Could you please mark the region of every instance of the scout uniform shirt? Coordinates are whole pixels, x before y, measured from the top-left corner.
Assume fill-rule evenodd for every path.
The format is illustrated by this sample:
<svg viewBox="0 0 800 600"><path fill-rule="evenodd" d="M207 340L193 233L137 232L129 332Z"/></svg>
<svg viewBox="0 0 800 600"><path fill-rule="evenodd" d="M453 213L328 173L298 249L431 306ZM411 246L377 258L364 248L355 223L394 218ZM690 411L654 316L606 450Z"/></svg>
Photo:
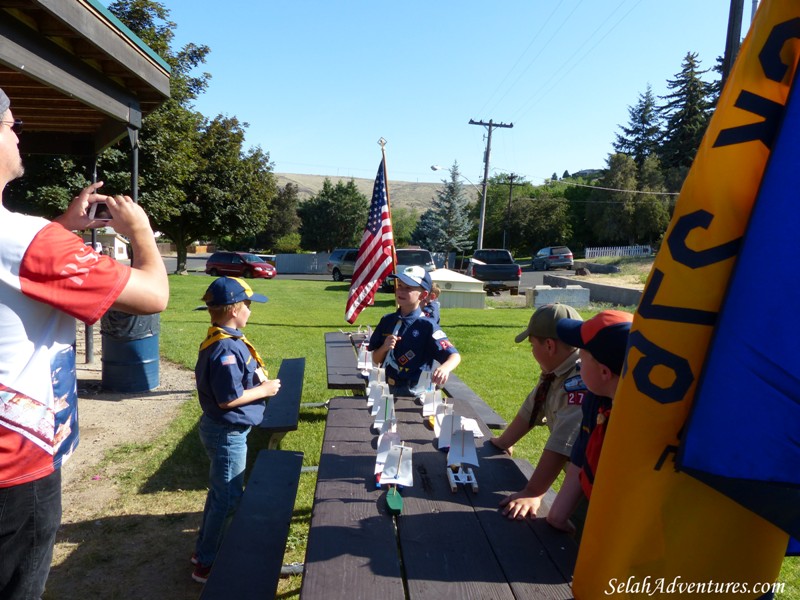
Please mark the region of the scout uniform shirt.
<svg viewBox="0 0 800 600"><path fill-rule="evenodd" d="M430 369L434 360L443 363L453 354L459 353L438 325L429 318L424 318L422 310L418 308L407 316L401 316L399 311L385 315L378 324L369 342L368 350L373 351L383 345L385 338L394 333L401 337L394 348L387 356L384 362L387 382L394 387L406 384L411 388L417 385L422 369Z"/></svg>
<svg viewBox="0 0 800 600"><path fill-rule="evenodd" d="M260 366L260 357L253 354L245 342L243 333L235 328L212 326L206 339L201 345L195 370L199 401L205 415L217 422L248 426L259 425L263 419L265 404L264 399L227 410L219 406L219 402L229 402L242 396L244 391L260 385L261 381L256 373Z"/></svg>
<svg viewBox="0 0 800 600"><path fill-rule="evenodd" d="M552 372L555 376L547 393L543 409L533 424L538 425L546 424L551 432L545 445L545 449L570 457L572 447L579 432L582 416L581 404L587 391L579 375L580 365L577 349L561 364ZM527 421L531 419L536 392L545 376L543 373L537 385L528 396L517 414Z"/></svg>

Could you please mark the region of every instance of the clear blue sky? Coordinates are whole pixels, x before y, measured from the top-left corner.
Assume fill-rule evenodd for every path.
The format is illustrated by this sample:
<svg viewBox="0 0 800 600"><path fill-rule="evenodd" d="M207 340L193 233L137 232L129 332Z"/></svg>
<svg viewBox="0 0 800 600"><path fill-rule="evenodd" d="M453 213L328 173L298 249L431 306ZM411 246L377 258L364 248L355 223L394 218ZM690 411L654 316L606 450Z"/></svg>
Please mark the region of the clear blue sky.
<svg viewBox="0 0 800 600"><path fill-rule="evenodd" d="M249 123L246 143L267 150L278 172L373 178L381 157L377 139L385 137L389 180L442 181L447 171L431 172L430 164L448 167L457 160L465 177L477 185L482 176L486 128L468 124L469 119L513 123L513 129L494 129L489 173L512 171L538 184L553 173L603 167L619 125L628 123L628 109L650 82L656 95L666 94L666 81L678 73L686 52L698 52L703 68L710 68L724 51L730 0L566 0L442 1L262 0L258 1L162 0L176 25L176 44L203 43L212 49L204 69L213 75L209 87L194 107L207 116L225 114ZM745 32L750 20L752 1L746 1L744 14Z"/></svg>

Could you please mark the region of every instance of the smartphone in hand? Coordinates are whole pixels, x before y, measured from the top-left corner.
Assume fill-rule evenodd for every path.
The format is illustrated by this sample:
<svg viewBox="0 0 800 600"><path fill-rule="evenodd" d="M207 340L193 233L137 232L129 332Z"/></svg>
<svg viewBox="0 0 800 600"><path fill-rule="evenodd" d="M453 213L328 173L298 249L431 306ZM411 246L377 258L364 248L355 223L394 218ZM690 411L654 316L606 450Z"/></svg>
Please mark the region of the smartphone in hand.
<svg viewBox="0 0 800 600"><path fill-rule="evenodd" d="M89 207L89 211L88 215L90 219L95 220L100 220L107 221L112 219L112 216L110 212L106 203L101 201L94 203Z"/></svg>

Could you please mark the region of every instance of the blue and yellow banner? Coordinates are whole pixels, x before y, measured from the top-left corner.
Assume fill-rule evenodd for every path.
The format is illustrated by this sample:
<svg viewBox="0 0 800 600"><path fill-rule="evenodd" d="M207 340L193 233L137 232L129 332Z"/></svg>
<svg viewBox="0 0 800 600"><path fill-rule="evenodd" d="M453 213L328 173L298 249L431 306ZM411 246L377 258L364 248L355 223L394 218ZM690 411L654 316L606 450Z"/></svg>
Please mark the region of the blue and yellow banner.
<svg viewBox="0 0 800 600"><path fill-rule="evenodd" d="M697 597L722 597L708 582L736 587L736 598L769 598L762 585L776 580L788 542L788 535L766 519L696 479L677 470L676 459L733 270L770 155L778 138L800 55L800 1L764 0L727 82L686 181L632 324L625 372L617 390L574 574L573 590L576 600L594 600L612 593L619 598L641 597L641 586L649 582L652 598L675 597L675 590L668 586L696 584ZM759 410L759 398L752 397L747 413L737 417L745 420ZM752 331L752 335L771 335L765 331ZM748 329L748 322L736 324Z"/></svg>

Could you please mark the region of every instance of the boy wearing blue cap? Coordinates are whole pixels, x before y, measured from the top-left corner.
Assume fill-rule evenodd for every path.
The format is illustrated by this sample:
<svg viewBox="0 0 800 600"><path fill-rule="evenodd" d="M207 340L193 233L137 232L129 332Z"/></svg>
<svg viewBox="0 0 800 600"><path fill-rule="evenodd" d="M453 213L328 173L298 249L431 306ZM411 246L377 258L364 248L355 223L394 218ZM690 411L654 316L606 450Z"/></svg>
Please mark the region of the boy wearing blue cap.
<svg viewBox="0 0 800 600"><path fill-rule="evenodd" d="M262 422L265 405L264 399L275 395L280 387L280 380L268 379L264 362L252 345L241 332L249 319L251 302L267 302L267 297L253 292L244 280L232 277L220 277L210 285L203 298L212 322L206 338L201 344L195 370L199 401L203 411L199 426L200 438L210 460L209 487L201 525L192 560L195 567L191 578L201 583L206 582L229 520L237 509L242 495L247 451L246 441L251 427Z"/></svg>
<svg viewBox="0 0 800 600"><path fill-rule="evenodd" d="M441 364L430 374L432 383L440 386L447 382L449 374L460 362L461 356L435 321L425 317L419 305L426 299L432 288L432 281L428 272L420 266L411 266L404 269L402 273L390 275L396 281L395 293L398 310L383 317L370 338L368 349L372 352L373 361L377 364L383 364L386 370L386 380L393 396L417 396L425 391L416 389L422 370L431 369L434 359Z"/></svg>
<svg viewBox="0 0 800 600"><path fill-rule="evenodd" d="M573 446L568 469L563 483L547 517L548 523L561 530L575 532L577 527L569 520L580 503L590 498L606 429L610 418L613 398L623 370L632 318L630 313L614 310L607 310L599 313L587 321L563 319L557 323L557 334L561 340L580 349L581 376L590 393L585 396L582 406L582 421L578 437Z"/></svg>

